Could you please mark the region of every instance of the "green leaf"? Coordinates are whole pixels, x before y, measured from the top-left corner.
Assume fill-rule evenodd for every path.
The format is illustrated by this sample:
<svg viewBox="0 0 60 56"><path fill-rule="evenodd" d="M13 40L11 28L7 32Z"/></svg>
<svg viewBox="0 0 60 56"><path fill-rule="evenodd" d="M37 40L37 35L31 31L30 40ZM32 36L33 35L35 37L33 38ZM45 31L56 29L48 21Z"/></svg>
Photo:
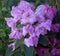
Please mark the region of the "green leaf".
<svg viewBox="0 0 60 56"><path fill-rule="evenodd" d="M40 3L45 3L45 0L40 0Z"/></svg>
<svg viewBox="0 0 60 56"><path fill-rule="evenodd" d="M34 48L32 47L28 47L24 45L24 50L25 56L33 56L34 54Z"/></svg>
<svg viewBox="0 0 60 56"><path fill-rule="evenodd" d="M5 56L11 56L12 52L13 52L12 49L13 48L7 48Z"/></svg>
<svg viewBox="0 0 60 56"><path fill-rule="evenodd" d="M35 2L37 0L27 0L25 1L31 2Z"/></svg>
<svg viewBox="0 0 60 56"><path fill-rule="evenodd" d="M39 40L39 43L44 45L48 45L49 43L49 41L43 36L41 36Z"/></svg>
<svg viewBox="0 0 60 56"><path fill-rule="evenodd" d="M50 54L49 53L45 53L44 56L50 56Z"/></svg>
<svg viewBox="0 0 60 56"><path fill-rule="evenodd" d="M19 47L20 47L20 40L16 40L15 49Z"/></svg>
<svg viewBox="0 0 60 56"><path fill-rule="evenodd" d="M23 39L25 38L22 38L19 40L14 41L16 42L15 47L15 49L22 46L23 44Z"/></svg>
<svg viewBox="0 0 60 56"><path fill-rule="evenodd" d="M56 36L56 33L52 31L50 31L45 35L51 37L52 36Z"/></svg>
<svg viewBox="0 0 60 56"><path fill-rule="evenodd" d="M12 5L12 1L11 0L7 0L5 1L6 3L6 7L7 9Z"/></svg>
<svg viewBox="0 0 60 56"><path fill-rule="evenodd" d="M6 36L4 29L0 29L0 37L2 37Z"/></svg>
<svg viewBox="0 0 60 56"><path fill-rule="evenodd" d="M18 3L19 2L21 1L19 0L12 0L12 6L15 5L15 7Z"/></svg>
<svg viewBox="0 0 60 56"><path fill-rule="evenodd" d="M12 48L8 48L5 55L6 56L16 55L17 56L17 55L20 56L21 56L21 47L20 49L23 39L23 38L19 40L14 41L16 42L15 46L15 50L13 51L12 52ZM7 55L7 53L8 53L8 54Z"/></svg>
<svg viewBox="0 0 60 56"><path fill-rule="evenodd" d="M5 47L3 43L1 41L0 43L0 54L5 54Z"/></svg>
<svg viewBox="0 0 60 56"><path fill-rule="evenodd" d="M21 1L19 0L6 0L6 8L11 8L12 6L16 6L18 3L19 2Z"/></svg>
<svg viewBox="0 0 60 56"><path fill-rule="evenodd" d="M60 23L60 9L58 12L57 10L56 16L54 20L54 23Z"/></svg>
<svg viewBox="0 0 60 56"><path fill-rule="evenodd" d="M13 55L14 56L21 56L21 49L19 48L16 50L15 51Z"/></svg>

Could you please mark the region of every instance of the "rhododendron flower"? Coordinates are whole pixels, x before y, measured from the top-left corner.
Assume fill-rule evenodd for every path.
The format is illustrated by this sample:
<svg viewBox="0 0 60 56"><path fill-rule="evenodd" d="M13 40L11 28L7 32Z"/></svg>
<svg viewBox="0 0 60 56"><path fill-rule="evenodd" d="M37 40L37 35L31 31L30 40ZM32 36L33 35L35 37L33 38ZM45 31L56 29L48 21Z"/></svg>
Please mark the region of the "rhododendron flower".
<svg viewBox="0 0 60 56"><path fill-rule="evenodd" d="M55 17L57 10L56 8L49 8L51 7L47 8L46 17L49 19L53 20L54 16Z"/></svg>
<svg viewBox="0 0 60 56"><path fill-rule="evenodd" d="M51 56L60 56L60 49L54 48L53 48L51 52Z"/></svg>
<svg viewBox="0 0 60 56"><path fill-rule="evenodd" d="M30 8L29 10L26 11L28 12L26 12L22 15L21 24L28 24L26 23L32 24L37 21L36 16L34 12L34 10L33 12Z"/></svg>
<svg viewBox="0 0 60 56"><path fill-rule="evenodd" d="M34 7L34 5L29 3L30 2L22 1L18 4L18 7L20 10L25 12L26 11L30 9L33 9Z"/></svg>
<svg viewBox="0 0 60 56"><path fill-rule="evenodd" d="M40 21L45 21L47 19L51 19L52 20L56 14L57 10L58 9L54 8L51 7L47 4L43 5L39 5L36 10L35 13L37 16L39 21L42 22Z"/></svg>
<svg viewBox="0 0 60 56"><path fill-rule="evenodd" d="M15 42L12 43L11 42L8 46L10 49L10 47L14 49L12 51L16 50L15 49Z"/></svg>
<svg viewBox="0 0 60 56"><path fill-rule="evenodd" d="M46 22L42 22L39 27L43 27L47 30L50 31L51 29L51 20L46 20Z"/></svg>
<svg viewBox="0 0 60 56"><path fill-rule="evenodd" d="M55 37L50 37L49 40L52 44L54 46L51 51L50 55L53 56L60 56L60 40Z"/></svg>
<svg viewBox="0 0 60 56"><path fill-rule="evenodd" d="M20 28L16 29L12 31L11 32L9 36L10 39L21 39L22 37L22 30L23 29Z"/></svg>
<svg viewBox="0 0 60 56"><path fill-rule="evenodd" d="M48 33L46 32L51 30L52 21L54 17L55 16L57 11L56 8L52 7L51 8L48 4L40 5L35 9L33 8L35 8L34 5L34 4L24 1L20 1L20 3L16 6L12 6L11 15L13 18L5 18L6 21L8 26L11 27L11 32L9 36L10 39L21 39L23 35L24 37L28 35L30 37L26 38L25 37L24 44L29 47L32 46L37 46L39 38L41 34L44 35ZM17 27L17 24L19 21L20 25L24 25L21 27Z"/></svg>
<svg viewBox="0 0 60 56"><path fill-rule="evenodd" d="M5 18L5 22L6 21L8 26L11 27L16 27L16 20L13 18Z"/></svg>
<svg viewBox="0 0 60 56"><path fill-rule="evenodd" d="M54 32L59 32L60 30L60 23L56 23L58 24L52 24L51 26L51 30Z"/></svg>
<svg viewBox="0 0 60 56"><path fill-rule="evenodd" d="M51 27L51 21L49 20L45 21L47 22L42 22L42 23L37 25L35 29L36 34L39 36L40 34L45 35L43 34L47 34L47 30L50 31Z"/></svg>
<svg viewBox="0 0 60 56"><path fill-rule="evenodd" d="M28 26L24 26L23 29L23 34L25 37L26 34L33 35L34 33L34 27L31 25L26 25Z"/></svg>
<svg viewBox="0 0 60 56"><path fill-rule="evenodd" d="M48 53L49 49L50 48L37 48L39 47L35 48L35 50L38 55L39 56L44 56L45 53Z"/></svg>
<svg viewBox="0 0 60 56"><path fill-rule="evenodd" d="M30 9L34 8L34 5L29 3L25 1L21 1L18 5L19 6L12 6L11 15L15 18L17 19L15 20L20 20L21 18L23 13ZM27 8L28 8L28 9L27 10Z"/></svg>
<svg viewBox="0 0 60 56"><path fill-rule="evenodd" d="M24 43L26 46L30 47L31 46L35 46L36 47L38 43L38 37L36 36L32 36L34 35L30 36L29 38L25 38Z"/></svg>
<svg viewBox="0 0 60 56"><path fill-rule="evenodd" d="M39 16L38 20L39 18L41 22L42 21L46 18L44 16L46 12L46 8L45 5L39 5L36 10L35 13L37 16L38 18Z"/></svg>
<svg viewBox="0 0 60 56"><path fill-rule="evenodd" d="M47 46L39 46L35 48L35 50L38 55L38 56L42 56L46 53L47 53L51 56L60 56L60 40L55 37L51 37L53 36L49 37L48 36L48 41L49 41L51 45L50 48L47 44Z"/></svg>
<svg viewBox="0 0 60 56"><path fill-rule="evenodd" d="M56 47L56 48L60 48L60 40L56 39L58 38L52 37L47 38L49 39L49 40L52 44L53 45L57 46Z"/></svg>
<svg viewBox="0 0 60 56"><path fill-rule="evenodd" d="M16 6L17 7L13 6L12 7L11 14L15 19L16 17L17 22L20 18L21 20L22 15L22 11Z"/></svg>
<svg viewBox="0 0 60 56"><path fill-rule="evenodd" d="M41 35L40 34L44 35L47 34L47 30L43 27L39 27L37 26L35 30L37 36Z"/></svg>

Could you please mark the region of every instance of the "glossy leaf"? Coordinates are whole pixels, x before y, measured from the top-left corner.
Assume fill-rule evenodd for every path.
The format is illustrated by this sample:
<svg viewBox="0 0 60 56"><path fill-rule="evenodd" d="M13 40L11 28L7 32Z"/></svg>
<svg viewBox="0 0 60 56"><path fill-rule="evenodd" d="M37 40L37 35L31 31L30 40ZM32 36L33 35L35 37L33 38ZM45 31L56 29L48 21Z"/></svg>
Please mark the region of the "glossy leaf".
<svg viewBox="0 0 60 56"><path fill-rule="evenodd" d="M14 52L13 56L21 56L21 49L19 48Z"/></svg>
<svg viewBox="0 0 60 56"><path fill-rule="evenodd" d="M5 56L11 56L12 52L13 52L12 49L13 48L7 48Z"/></svg>
<svg viewBox="0 0 60 56"><path fill-rule="evenodd" d="M39 43L43 45L48 45L49 43L49 41L43 36L41 36L39 40Z"/></svg>
<svg viewBox="0 0 60 56"><path fill-rule="evenodd" d="M25 56L33 56L34 54L34 48L32 47L28 47L24 45L24 50Z"/></svg>
<svg viewBox="0 0 60 56"><path fill-rule="evenodd" d="M55 22L58 23L60 22L60 10L58 11L57 11L55 19Z"/></svg>

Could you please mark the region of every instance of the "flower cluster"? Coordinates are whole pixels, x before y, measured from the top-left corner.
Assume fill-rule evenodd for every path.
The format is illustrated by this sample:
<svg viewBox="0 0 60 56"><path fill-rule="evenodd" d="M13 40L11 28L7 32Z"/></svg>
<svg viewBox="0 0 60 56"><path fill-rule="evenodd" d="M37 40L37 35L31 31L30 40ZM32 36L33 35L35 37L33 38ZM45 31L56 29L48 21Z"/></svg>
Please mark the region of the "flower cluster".
<svg viewBox="0 0 60 56"><path fill-rule="evenodd" d="M49 53L50 56L60 56L60 40L59 40L55 37L49 37L49 40L52 45L50 46L52 47L45 47L47 48L43 47L39 47L35 48L36 53L40 56L44 56L44 54Z"/></svg>
<svg viewBox="0 0 60 56"><path fill-rule="evenodd" d="M25 1L21 1L17 6L12 6L11 15L13 17L7 18L5 18L6 21L8 26L11 28L11 32L9 36L10 39L21 39L23 35L25 37L27 34L29 37L24 39L24 44L29 47L32 46L37 46L40 35L44 35L48 33L46 32L51 30L52 21L56 14L57 10L57 9L48 5L49 4L40 5L35 9L34 5L31 3L29 3ZM21 26L22 24L22 27L17 27L17 25L18 21Z"/></svg>
<svg viewBox="0 0 60 56"><path fill-rule="evenodd" d="M57 24L52 24L51 29L53 32L59 32L60 30L60 23L55 23Z"/></svg>

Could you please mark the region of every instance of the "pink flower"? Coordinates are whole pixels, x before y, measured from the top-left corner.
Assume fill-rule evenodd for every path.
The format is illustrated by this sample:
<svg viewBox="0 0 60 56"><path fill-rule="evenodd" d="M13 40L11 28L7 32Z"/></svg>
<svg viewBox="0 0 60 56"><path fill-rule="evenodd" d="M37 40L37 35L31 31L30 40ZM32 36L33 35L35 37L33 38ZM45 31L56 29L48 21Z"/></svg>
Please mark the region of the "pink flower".
<svg viewBox="0 0 60 56"><path fill-rule="evenodd" d="M34 8L33 4L31 4L25 1L21 1L18 5L19 6L12 6L11 14L17 21L21 19L23 13L27 11L28 9L27 8L31 9Z"/></svg>
<svg viewBox="0 0 60 56"><path fill-rule="evenodd" d="M47 10L46 15L47 18L53 20L54 16L55 17L57 10L57 9L53 7L53 8L48 5L46 5Z"/></svg>
<svg viewBox="0 0 60 56"><path fill-rule="evenodd" d="M56 23L58 24L52 24L51 26L51 30L54 32L60 32L60 23Z"/></svg>
<svg viewBox="0 0 60 56"><path fill-rule="evenodd" d="M10 49L10 47L14 49L12 51L16 50L15 49L15 42L12 43L11 42L8 46Z"/></svg>
<svg viewBox="0 0 60 56"><path fill-rule="evenodd" d="M23 36L24 36L28 35L26 34L28 33L27 28L25 25L23 28L23 34L22 32Z"/></svg>
<svg viewBox="0 0 60 56"><path fill-rule="evenodd" d="M35 13L37 15L39 22L44 21L47 19L53 20L53 19L56 14L57 10L58 9L54 8L51 7L47 4L43 5L39 5L36 10Z"/></svg>
<svg viewBox="0 0 60 56"><path fill-rule="evenodd" d="M11 14L17 21L21 19L22 15L22 11L16 6L12 6Z"/></svg>
<svg viewBox="0 0 60 56"><path fill-rule="evenodd" d="M27 47L34 46L36 47L38 43L38 37L36 36L30 36L29 38L25 38L24 43Z"/></svg>
<svg viewBox="0 0 60 56"><path fill-rule="evenodd" d="M15 28L16 26L16 20L13 18L5 18L5 22L6 21L8 26L12 28Z"/></svg>
<svg viewBox="0 0 60 56"><path fill-rule="evenodd" d="M54 48L53 48L51 52L51 56L60 56L60 49Z"/></svg>
<svg viewBox="0 0 60 56"><path fill-rule="evenodd" d="M48 20L45 22L41 22L43 23L39 24L35 27L35 31L38 37L40 34L43 34L41 35L47 34L47 30L50 31L51 27L51 22L52 21Z"/></svg>
<svg viewBox="0 0 60 56"><path fill-rule="evenodd" d="M21 24L28 24L26 23L32 24L37 21L36 16L34 12L34 10L33 12L30 8L29 10L26 11L28 12L26 12L22 15Z"/></svg>
<svg viewBox="0 0 60 56"><path fill-rule="evenodd" d="M45 5L39 5L36 10L35 13L37 15L38 19L41 23L42 20L43 22L45 18L44 16L47 11Z"/></svg>
<svg viewBox="0 0 60 56"><path fill-rule="evenodd" d="M60 48L60 40L55 37L48 37L49 41L51 42L54 47L55 45L55 48Z"/></svg>
<svg viewBox="0 0 60 56"><path fill-rule="evenodd" d="M37 36L39 37L40 34L44 35L47 34L47 30L43 27L40 27L40 29L37 25L37 28L35 30Z"/></svg>
<svg viewBox="0 0 60 56"><path fill-rule="evenodd" d="M40 17L45 15L46 11L47 13L45 5L39 5L36 10L35 12L37 16L41 16Z"/></svg>
<svg viewBox="0 0 60 56"><path fill-rule="evenodd" d="M41 48L37 47L36 49L35 47L35 50L38 55L39 56L44 56L45 53L49 53L49 48Z"/></svg>
<svg viewBox="0 0 60 56"><path fill-rule="evenodd" d="M43 25L46 30L50 31L51 29L51 24L52 24L51 20L45 20L47 21L43 24L44 23L40 24Z"/></svg>
<svg viewBox="0 0 60 56"><path fill-rule="evenodd" d="M18 4L18 8L22 11L26 11L30 9L33 9L34 7L34 5L29 3L30 2L22 1Z"/></svg>
<svg viewBox="0 0 60 56"><path fill-rule="evenodd" d="M28 34L31 35L35 34L34 33L34 27L31 25L26 25L28 26L24 26L23 29L23 34L24 36Z"/></svg>
<svg viewBox="0 0 60 56"><path fill-rule="evenodd" d="M23 35L24 36L29 35L29 38L25 38L24 43L25 45L29 47L32 46L37 46L39 37L40 37L40 34L44 35L48 33L46 32L51 30L52 21L55 15L56 15L56 10L57 12L56 8L53 8L51 7L47 4L43 5L39 5L35 11L34 8L35 8L33 4L25 1L21 1L17 6L12 6L11 15L13 18L5 18L6 21L8 26L11 27L11 32L9 36L10 39L21 39ZM18 21L21 25L24 25L21 27L17 27L17 25ZM52 27L52 29L58 29L56 27L60 28L59 27L59 25L55 25L57 26ZM13 45L12 43L11 45Z"/></svg>
<svg viewBox="0 0 60 56"><path fill-rule="evenodd" d="M22 37L22 29L20 28L18 29L12 30L9 36L10 39L21 39Z"/></svg>

